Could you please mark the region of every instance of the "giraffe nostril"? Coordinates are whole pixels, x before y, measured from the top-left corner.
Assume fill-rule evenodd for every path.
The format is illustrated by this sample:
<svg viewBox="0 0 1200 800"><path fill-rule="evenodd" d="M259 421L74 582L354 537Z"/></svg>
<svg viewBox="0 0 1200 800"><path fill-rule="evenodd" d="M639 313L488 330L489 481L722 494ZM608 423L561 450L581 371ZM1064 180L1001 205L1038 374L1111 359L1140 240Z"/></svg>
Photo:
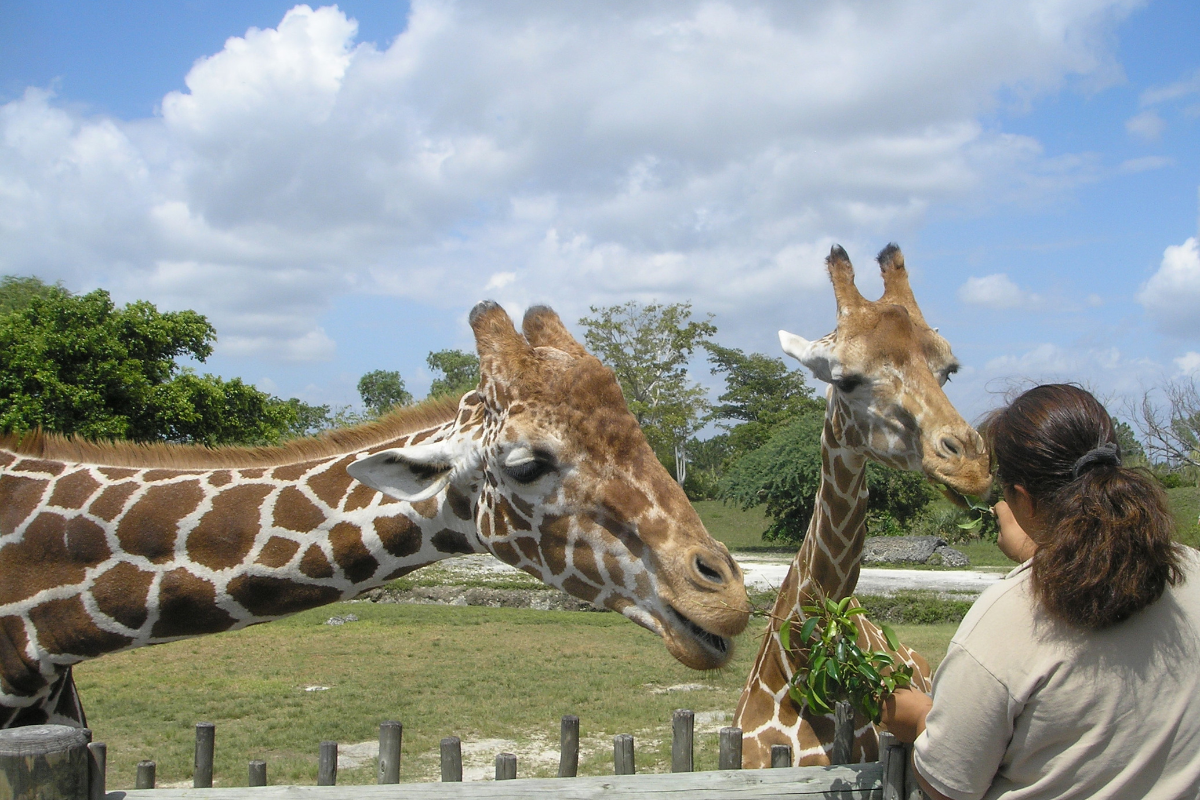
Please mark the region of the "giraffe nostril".
<svg viewBox="0 0 1200 800"><path fill-rule="evenodd" d="M963 449L957 440L952 437L947 436L942 438L942 445L946 454L951 457L961 457L963 453Z"/></svg>
<svg viewBox="0 0 1200 800"><path fill-rule="evenodd" d="M725 577L721 571L706 563L702 557L698 556L695 559L695 569L703 578L712 583L721 584L725 583Z"/></svg>

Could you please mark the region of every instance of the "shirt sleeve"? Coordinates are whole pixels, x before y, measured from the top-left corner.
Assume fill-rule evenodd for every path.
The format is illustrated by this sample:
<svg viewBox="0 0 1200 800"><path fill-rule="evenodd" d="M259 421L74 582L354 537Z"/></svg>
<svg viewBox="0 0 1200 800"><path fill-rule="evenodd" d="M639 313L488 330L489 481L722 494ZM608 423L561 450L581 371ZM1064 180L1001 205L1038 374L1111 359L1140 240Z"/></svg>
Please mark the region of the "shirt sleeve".
<svg viewBox="0 0 1200 800"><path fill-rule="evenodd" d="M1012 736L1015 716L1019 711L1006 686L964 649L952 642L945 659L938 668L933 685L933 703L926 720L926 728L914 744L913 759L920 774L938 791L955 800L979 800L990 787L1002 762Z"/></svg>

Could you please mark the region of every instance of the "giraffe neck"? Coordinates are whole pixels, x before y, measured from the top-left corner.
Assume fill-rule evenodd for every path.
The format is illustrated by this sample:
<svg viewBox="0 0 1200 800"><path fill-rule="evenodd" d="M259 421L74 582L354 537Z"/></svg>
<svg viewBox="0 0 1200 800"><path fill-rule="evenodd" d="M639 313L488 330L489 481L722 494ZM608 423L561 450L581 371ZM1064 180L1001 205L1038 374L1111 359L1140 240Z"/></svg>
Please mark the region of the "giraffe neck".
<svg viewBox="0 0 1200 800"><path fill-rule="evenodd" d="M852 593L858 578L866 527L867 499L865 441L839 397L830 396L821 441L822 475L810 525L777 596L761 645L736 710L734 724L743 729L743 764L754 768L770 764L770 745L783 742L792 746L795 763L828 763L827 752L833 740L833 718L814 717L806 711L803 718L787 694L787 684L800 664L783 648L780 632L783 625L806 618L801 607L822 596L837 600ZM870 756L874 741L870 736L856 744L855 754Z"/></svg>
<svg viewBox="0 0 1200 800"><path fill-rule="evenodd" d="M420 567L459 553L483 552L471 500L452 487L416 504L393 500L351 479L345 468L359 456L357 451L282 465L213 469L134 468L51 460L0 450L0 653L0 706L19 709L45 701L69 665L110 652L239 628L351 597ZM374 451L413 441L434 441L454 427L451 422L370 447Z"/></svg>
<svg viewBox="0 0 1200 800"><path fill-rule="evenodd" d="M781 592L776 604L774 619L803 618L800 606L820 596L839 599L852 594L858 580L861 555L865 539L868 492L866 476L867 459L860 430L851 422L848 410L839 398L833 397L828 404L821 440L822 473L812 517L803 542L792 563L789 573L798 577L788 594Z"/></svg>

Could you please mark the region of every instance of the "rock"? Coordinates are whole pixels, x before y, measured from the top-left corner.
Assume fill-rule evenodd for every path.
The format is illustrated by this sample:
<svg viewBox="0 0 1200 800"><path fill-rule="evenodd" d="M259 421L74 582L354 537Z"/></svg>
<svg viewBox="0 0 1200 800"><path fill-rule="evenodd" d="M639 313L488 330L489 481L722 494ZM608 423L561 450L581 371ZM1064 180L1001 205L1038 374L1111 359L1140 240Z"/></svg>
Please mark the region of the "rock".
<svg viewBox="0 0 1200 800"><path fill-rule="evenodd" d="M863 565L880 564L928 564L940 547L948 549L946 541L936 536L886 536L884 537L868 537L864 545L862 560Z"/></svg>
<svg viewBox="0 0 1200 800"><path fill-rule="evenodd" d="M365 592L360 598L371 602L429 604L518 608L529 608L542 610L597 611L606 610L558 591L550 589L500 589L481 587L449 586L416 587L403 591L382 587Z"/></svg>
<svg viewBox="0 0 1200 800"><path fill-rule="evenodd" d="M936 548L934 553L926 563L928 565L939 565L949 567L966 567L970 565L968 557L960 551L944 545Z"/></svg>

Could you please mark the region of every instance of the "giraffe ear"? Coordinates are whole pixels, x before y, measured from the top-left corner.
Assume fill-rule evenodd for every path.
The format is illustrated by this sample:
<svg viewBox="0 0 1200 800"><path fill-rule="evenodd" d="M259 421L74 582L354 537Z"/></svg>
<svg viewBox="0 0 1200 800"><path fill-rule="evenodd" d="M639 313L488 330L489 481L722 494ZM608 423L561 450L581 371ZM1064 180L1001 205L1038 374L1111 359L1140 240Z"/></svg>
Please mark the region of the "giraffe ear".
<svg viewBox="0 0 1200 800"><path fill-rule="evenodd" d="M535 364L532 347L526 339L516 331L511 319L501 306L491 301L482 301L470 311L469 322L475 334L477 351L480 359L481 375L503 383L508 383L521 376L532 372Z"/></svg>
<svg viewBox="0 0 1200 800"><path fill-rule="evenodd" d="M827 343L821 340L810 341L789 332L780 330L779 335L781 346L785 353L795 358L805 366L809 368L817 379L831 383L833 367L837 362Z"/></svg>
<svg viewBox="0 0 1200 800"><path fill-rule="evenodd" d="M572 357L579 358L587 355L586 351L571 335L555 312L546 306L534 306L526 311L523 321L523 333L530 344L534 347L552 347Z"/></svg>
<svg viewBox="0 0 1200 800"><path fill-rule="evenodd" d="M347 471L353 478L390 497L407 502L416 502L432 497L440 492L451 482L456 468L462 460L450 441L440 441L435 443L415 445L386 450L360 459L347 466Z"/></svg>

